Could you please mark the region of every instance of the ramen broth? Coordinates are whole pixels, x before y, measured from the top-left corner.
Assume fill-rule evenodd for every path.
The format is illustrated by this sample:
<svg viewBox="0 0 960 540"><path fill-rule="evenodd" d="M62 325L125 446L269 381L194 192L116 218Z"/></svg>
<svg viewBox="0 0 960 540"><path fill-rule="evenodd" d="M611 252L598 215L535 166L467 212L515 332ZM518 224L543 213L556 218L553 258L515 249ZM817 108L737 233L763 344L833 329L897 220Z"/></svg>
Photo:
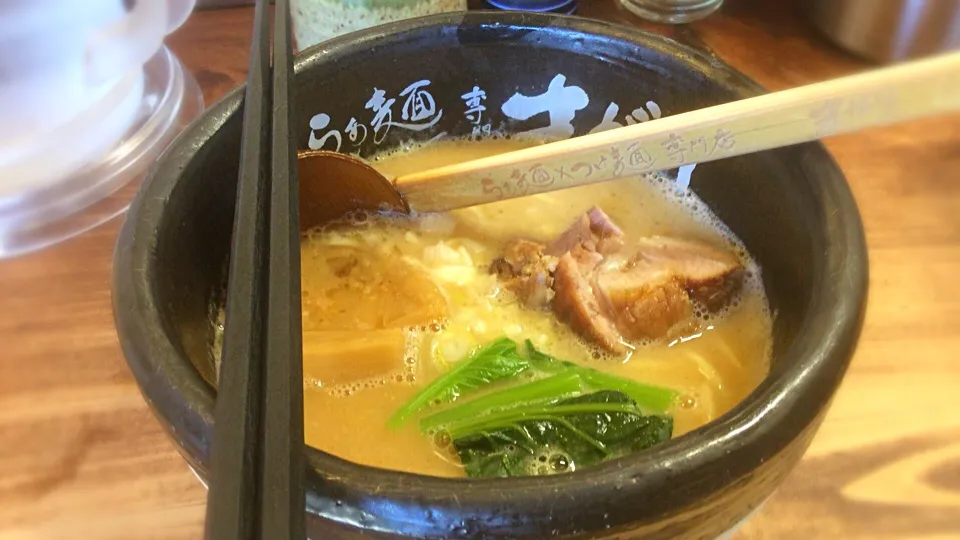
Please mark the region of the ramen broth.
<svg viewBox="0 0 960 540"><path fill-rule="evenodd" d="M677 194L667 178L651 175L521 198L442 214L411 217L360 216L352 222L307 232L302 239L302 305L303 309L305 438L309 445L354 462L377 467L438 476L461 477L465 475L453 445L439 445L412 420L397 428L387 427L392 414L419 391L479 347L504 336L521 343L526 339L550 355L640 382L677 390L679 396L667 412L673 417L673 436L679 436L720 416L751 392L767 373L772 323L755 267L737 242L693 194ZM747 269L743 289L723 312L700 316L696 330L667 340L633 344L635 349L624 355L600 354L549 311L527 309L487 270L507 241L520 237L547 243L569 227L572 220L594 206L601 207L629 238L658 235L701 240L739 254ZM374 165L387 175L397 175L515 150L531 143L513 140L443 142L379 157Z"/></svg>

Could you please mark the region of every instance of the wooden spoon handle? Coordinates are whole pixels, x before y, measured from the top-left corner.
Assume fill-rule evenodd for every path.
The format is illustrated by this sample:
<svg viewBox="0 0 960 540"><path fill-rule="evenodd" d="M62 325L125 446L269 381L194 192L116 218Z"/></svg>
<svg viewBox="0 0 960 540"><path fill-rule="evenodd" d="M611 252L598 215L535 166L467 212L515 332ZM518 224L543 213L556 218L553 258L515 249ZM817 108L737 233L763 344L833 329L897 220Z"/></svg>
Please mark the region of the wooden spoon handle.
<svg viewBox="0 0 960 540"><path fill-rule="evenodd" d="M960 52L930 58L671 116L652 121L400 177L393 182L414 211L427 212L442 211L600 182L791 145L834 135L910 120L960 109Z"/></svg>

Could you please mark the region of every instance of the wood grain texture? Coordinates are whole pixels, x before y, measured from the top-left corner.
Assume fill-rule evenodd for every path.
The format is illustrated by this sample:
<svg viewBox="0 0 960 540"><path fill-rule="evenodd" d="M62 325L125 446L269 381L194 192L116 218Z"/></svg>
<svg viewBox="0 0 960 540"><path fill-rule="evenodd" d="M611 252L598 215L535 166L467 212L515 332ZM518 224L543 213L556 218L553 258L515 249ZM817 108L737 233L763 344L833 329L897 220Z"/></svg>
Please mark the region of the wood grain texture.
<svg viewBox="0 0 960 540"><path fill-rule="evenodd" d="M827 144L850 181L864 217L871 256L871 292L864 333L848 376L809 452L794 473L758 515L737 536L737 540L832 538L858 540L905 538L937 540L960 536L960 227L960 116L954 115L827 140ZM147 409L120 354L113 325L109 290L111 257L119 219L54 248L0 264L0 540L80 539L196 539L202 536L205 494ZM867 65L827 44L784 2L729 0L721 12L689 27L657 28L641 22L617 6L615 0L581 2L581 14L658 30L686 43L704 46L773 91L863 70ZM243 8L196 13L168 42L199 81L209 104L242 81L246 70L253 9Z"/></svg>

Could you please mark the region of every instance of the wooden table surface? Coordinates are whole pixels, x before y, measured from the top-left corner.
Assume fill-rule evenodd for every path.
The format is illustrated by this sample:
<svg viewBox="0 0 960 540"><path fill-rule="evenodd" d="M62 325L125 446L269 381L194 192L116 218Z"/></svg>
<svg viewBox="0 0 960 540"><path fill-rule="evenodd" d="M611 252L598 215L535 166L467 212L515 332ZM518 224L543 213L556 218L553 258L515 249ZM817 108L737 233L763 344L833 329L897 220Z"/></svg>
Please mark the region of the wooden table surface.
<svg viewBox="0 0 960 540"><path fill-rule="evenodd" d="M960 118L956 115L826 140L852 186L865 221L871 260L870 301L863 335L850 371L819 434L799 467L759 514L738 534L738 539L960 539ZM148 411L121 356L112 320L109 289L111 257L119 219L40 253L0 263L0 540L80 538L87 539L200 539L206 495ZM865 64L828 45L782 2L728 0L724 11L690 27L684 38L698 38L725 60L774 91L863 69ZM196 13L168 42L201 83L208 104L244 80L252 16L252 8ZM614 0L583 1L581 14L645 26L617 7Z"/></svg>

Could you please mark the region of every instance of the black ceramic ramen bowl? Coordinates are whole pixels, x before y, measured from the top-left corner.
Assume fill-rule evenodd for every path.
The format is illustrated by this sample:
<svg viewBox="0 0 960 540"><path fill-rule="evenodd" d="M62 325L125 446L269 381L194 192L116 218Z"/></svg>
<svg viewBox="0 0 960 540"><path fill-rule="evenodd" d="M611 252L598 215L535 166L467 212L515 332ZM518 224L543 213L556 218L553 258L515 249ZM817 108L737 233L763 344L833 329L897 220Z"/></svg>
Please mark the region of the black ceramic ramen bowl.
<svg viewBox="0 0 960 540"><path fill-rule="evenodd" d="M861 325L867 288L867 256L859 213L842 173L821 144L807 144L697 165L690 186L742 240L762 267L763 279L775 316L771 373L747 399L716 421L650 450L573 473L543 477L478 480L444 479L364 467L309 448L308 528L312 538L458 538L714 538L731 529L767 499L800 459L815 433L849 363ZM296 59L294 88L298 145L372 154L411 141L500 130L513 133L542 129L563 137L582 135L605 122L673 114L761 93L760 87L715 58L664 38L601 22L548 15L473 12L410 20L357 33L310 48ZM211 305L222 293L233 213L241 129L242 88L207 110L162 156L132 204L116 248L113 287L115 316L123 351L146 400L194 470L203 478L209 474L214 400Z"/></svg>

